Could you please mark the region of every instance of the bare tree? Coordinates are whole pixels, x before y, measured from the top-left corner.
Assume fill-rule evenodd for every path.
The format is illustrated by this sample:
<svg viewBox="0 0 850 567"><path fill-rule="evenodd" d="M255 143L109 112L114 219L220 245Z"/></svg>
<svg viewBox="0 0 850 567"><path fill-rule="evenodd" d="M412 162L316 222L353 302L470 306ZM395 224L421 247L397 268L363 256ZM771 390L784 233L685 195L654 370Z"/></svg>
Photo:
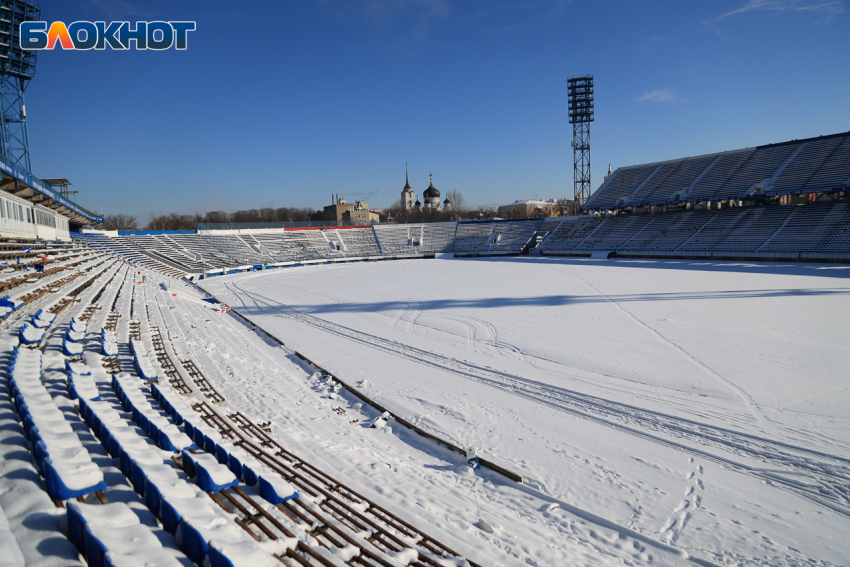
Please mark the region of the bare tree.
<svg viewBox="0 0 850 567"><path fill-rule="evenodd" d="M105 215L103 226L104 230L118 230L122 231L127 230L138 230L138 222L136 217L128 214L117 214L113 215Z"/></svg>
<svg viewBox="0 0 850 567"><path fill-rule="evenodd" d="M222 211L210 211L205 214L202 222L207 223L226 223L230 222L231 215L229 213Z"/></svg>
<svg viewBox="0 0 850 567"><path fill-rule="evenodd" d="M446 192L446 198L448 198L451 203L452 212L457 214L461 214L467 211L467 205L463 196L460 191L453 189Z"/></svg>
<svg viewBox="0 0 850 567"><path fill-rule="evenodd" d="M179 230L196 230L198 221L203 221L203 217L199 215L182 215L175 213L166 214L150 212L150 219L146 229L149 230L166 230L170 231Z"/></svg>
<svg viewBox="0 0 850 567"><path fill-rule="evenodd" d="M498 211L491 205L479 205L475 208L476 216L479 218L485 219L495 217Z"/></svg>

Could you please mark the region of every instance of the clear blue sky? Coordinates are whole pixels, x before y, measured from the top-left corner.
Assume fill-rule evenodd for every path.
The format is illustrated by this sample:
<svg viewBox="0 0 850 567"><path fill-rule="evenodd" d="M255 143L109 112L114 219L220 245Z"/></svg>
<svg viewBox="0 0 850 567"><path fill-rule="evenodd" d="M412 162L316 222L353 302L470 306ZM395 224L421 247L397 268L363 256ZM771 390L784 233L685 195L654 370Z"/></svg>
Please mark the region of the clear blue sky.
<svg viewBox="0 0 850 567"><path fill-rule="evenodd" d="M182 212L289 206L322 207L337 193L348 198L365 198L372 207L387 206L397 200L404 183L404 163L409 162L412 187L421 196L431 171L438 190L458 189L473 204L503 204L519 198L572 196L572 160L565 79L573 73L595 75L596 119L592 126L592 188L599 186L610 162L615 167L850 130L850 3L846 0L743 0L643 2L528 0L312 0L240 1L42 0L42 17L45 21L195 20L186 51L40 51L37 72L26 93L33 171L39 177L68 177L79 191L78 202L99 212L135 214L145 223L149 211Z"/></svg>

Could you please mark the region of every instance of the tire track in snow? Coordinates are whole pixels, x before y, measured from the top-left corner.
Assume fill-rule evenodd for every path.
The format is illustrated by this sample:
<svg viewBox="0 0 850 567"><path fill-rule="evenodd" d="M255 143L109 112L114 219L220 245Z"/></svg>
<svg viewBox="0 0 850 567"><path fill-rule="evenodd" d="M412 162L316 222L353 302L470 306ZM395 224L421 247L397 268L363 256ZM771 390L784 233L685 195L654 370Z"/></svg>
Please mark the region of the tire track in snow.
<svg viewBox="0 0 850 567"><path fill-rule="evenodd" d="M584 278L558 270L561 273L566 273L581 280L584 284L600 296L604 298L632 320L662 342L676 350L688 360L708 374L714 379L730 390L742 400L751 415L759 422L763 421L764 416L755 400L746 392L735 384L724 378L685 349L666 337L658 331L638 318L618 302L612 299L608 295L601 291L588 281L603 271L604 267L588 278Z"/></svg>
<svg viewBox="0 0 850 567"><path fill-rule="evenodd" d="M773 440L604 399L564 388L547 385L513 374L459 360L342 326L298 311L291 307L274 301L258 293L246 291L234 282L225 285L244 307L251 308L242 297L250 298L260 315L290 319L404 359L452 373L529 400L642 437L646 439L704 457L734 469L760 478L768 484L789 490L850 517L850 459ZM681 442L688 441L722 450L743 457L755 459L783 469L771 469L756 467ZM806 482L789 477L804 478Z"/></svg>

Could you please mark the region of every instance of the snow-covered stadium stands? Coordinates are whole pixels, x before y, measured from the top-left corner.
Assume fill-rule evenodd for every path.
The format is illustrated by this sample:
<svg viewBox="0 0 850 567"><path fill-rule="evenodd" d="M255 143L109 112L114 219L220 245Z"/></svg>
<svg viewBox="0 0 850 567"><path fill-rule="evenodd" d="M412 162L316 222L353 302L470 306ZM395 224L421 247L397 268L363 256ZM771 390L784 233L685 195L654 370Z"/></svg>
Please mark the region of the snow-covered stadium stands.
<svg viewBox="0 0 850 567"><path fill-rule="evenodd" d="M846 191L850 182L850 132L833 135L729 151L720 153L618 168L605 181L581 209L586 210L618 209L667 204L754 198L789 194Z"/></svg>
<svg viewBox="0 0 850 567"><path fill-rule="evenodd" d="M0 400L10 411L2 412L4 472L0 497L25 499L30 514L46 512L37 529L10 525L0 507L0 543L3 565L22 567L26 554L64 555L62 565L81 565L72 543L90 567L187 566L244 567L355 565L406 565L423 556L427 565L460 564L475 566L435 539L295 455L242 414L214 410L224 399L203 373L218 371L214 359L191 353L176 328L196 329L210 322L205 302L190 303L188 312L175 313L175 299L167 275L118 261L113 256L130 249L106 243L110 253L78 249L53 272L10 288L14 310L0 325ZM20 344L17 337L23 325L40 329L42 335L31 345ZM371 243L348 239L344 247L372 253ZM68 343L82 346L78 353L63 352ZM50 285L51 294L35 294L41 285ZM215 321L219 334L231 324ZM14 532L29 529L30 536L17 538ZM255 354L246 351L241 356L247 364Z"/></svg>

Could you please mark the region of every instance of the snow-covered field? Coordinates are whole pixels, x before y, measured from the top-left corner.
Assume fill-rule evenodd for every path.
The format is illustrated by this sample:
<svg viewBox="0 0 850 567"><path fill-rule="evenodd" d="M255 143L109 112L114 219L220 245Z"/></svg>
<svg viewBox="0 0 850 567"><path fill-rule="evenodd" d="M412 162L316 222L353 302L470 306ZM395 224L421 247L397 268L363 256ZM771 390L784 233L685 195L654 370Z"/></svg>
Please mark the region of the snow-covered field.
<svg viewBox="0 0 850 567"><path fill-rule="evenodd" d="M200 282L203 288L285 343L414 424L459 446L474 446L482 456L525 477L522 486L484 468L472 473L462 456L444 449L394 422L381 429L368 429L366 411L351 394L332 393L312 379L310 396L292 382L298 373L258 380L252 373L222 372L228 404L281 425L281 432L349 479L457 540L459 546L496 564L686 564L689 559L699 563L796 565L849 564L850 544L850 266L841 265L629 260L503 258L412 260L306 267L220 277ZM236 337L231 344L207 345L226 360L241 348ZM492 535L475 528L479 508L482 517L496 528ZM282 399L301 400L298 406L277 404Z"/></svg>

